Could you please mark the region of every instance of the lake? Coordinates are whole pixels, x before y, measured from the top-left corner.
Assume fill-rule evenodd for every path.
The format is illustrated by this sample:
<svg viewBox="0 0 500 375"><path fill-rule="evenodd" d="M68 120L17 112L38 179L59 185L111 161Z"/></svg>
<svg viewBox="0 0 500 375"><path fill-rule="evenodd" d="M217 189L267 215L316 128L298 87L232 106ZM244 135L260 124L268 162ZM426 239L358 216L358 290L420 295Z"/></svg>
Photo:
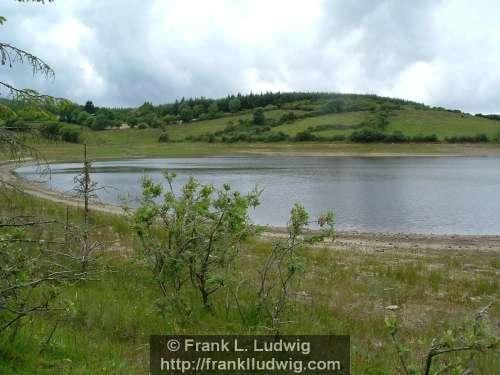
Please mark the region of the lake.
<svg viewBox="0 0 500 375"><path fill-rule="evenodd" d="M303 157L281 156L240 156L236 157L218 157L151 159L95 162L92 177L100 186L112 187L99 193L99 199L105 203L120 204L124 195L128 195L131 207L138 204L133 200L141 194L140 181L145 174L158 181L162 180L161 171L166 168L177 173L175 188L186 182L189 176L194 176L202 182L219 186L225 183L242 192L248 192L256 186L264 189L261 206L251 212L251 218L257 223L284 227L294 201L303 204L313 217L327 210L336 210L337 229L373 232L392 232L433 234L500 234L500 157ZM52 165L50 180L43 182L50 188L64 192L71 192L74 178L82 164L62 163ZM18 175L31 180L40 180L48 176L40 177L34 168L26 166L17 170Z"/></svg>

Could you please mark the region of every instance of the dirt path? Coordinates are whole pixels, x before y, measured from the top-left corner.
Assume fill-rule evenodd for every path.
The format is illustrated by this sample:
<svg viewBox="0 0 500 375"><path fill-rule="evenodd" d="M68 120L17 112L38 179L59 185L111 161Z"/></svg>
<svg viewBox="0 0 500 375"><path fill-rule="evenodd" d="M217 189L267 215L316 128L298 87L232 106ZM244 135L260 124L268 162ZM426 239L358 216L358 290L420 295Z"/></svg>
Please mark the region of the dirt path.
<svg viewBox="0 0 500 375"><path fill-rule="evenodd" d="M345 232L339 231L335 243L335 248L354 249L371 252L396 250L411 251L429 250L433 251L452 250L457 251L496 252L500 253L500 235L487 236L479 235L434 235L391 233L379 233ZM69 195L47 189L43 184L25 180L17 176L13 171L17 166L9 162L2 162L0 166L0 180L9 184L14 184L19 187L27 194L40 198L76 207L83 207L83 202L79 199ZM117 206L92 201L91 209L96 211L119 215L123 214L123 210ZM270 228L261 235L265 238L274 238L286 235L284 228Z"/></svg>

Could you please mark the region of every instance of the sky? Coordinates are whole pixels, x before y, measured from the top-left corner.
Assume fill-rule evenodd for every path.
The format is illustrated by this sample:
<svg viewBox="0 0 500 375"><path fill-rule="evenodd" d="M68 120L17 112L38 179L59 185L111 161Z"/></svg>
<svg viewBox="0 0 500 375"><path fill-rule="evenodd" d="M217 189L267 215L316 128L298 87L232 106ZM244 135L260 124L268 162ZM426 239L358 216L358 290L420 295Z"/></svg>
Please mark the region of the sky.
<svg viewBox="0 0 500 375"><path fill-rule="evenodd" d="M26 50L45 60L55 71L55 80L34 76L27 66L0 66L1 79L19 87L29 87L50 95L68 98L81 104L90 99L98 106L136 106L148 101L158 104L184 97L221 97L229 94L271 91L319 91L374 94L408 99L435 106L457 109L473 113L500 113L500 1L466 0L302 0L58 0L44 5L36 3L23 4L10 0L2 0L0 14L8 19L0 29L0 41Z"/></svg>

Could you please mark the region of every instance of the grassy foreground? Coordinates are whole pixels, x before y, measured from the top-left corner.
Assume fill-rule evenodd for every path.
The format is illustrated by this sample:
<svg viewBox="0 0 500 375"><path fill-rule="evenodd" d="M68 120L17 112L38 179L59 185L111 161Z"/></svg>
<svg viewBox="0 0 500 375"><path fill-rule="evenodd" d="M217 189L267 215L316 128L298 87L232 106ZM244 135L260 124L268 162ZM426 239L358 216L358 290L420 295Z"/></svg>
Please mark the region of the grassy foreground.
<svg viewBox="0 0 500 375"><path fill-rule="evenodd" d="M284 331L296 334L351 334L352 374L397 374L397 356L384 323L385 316L396 314L401 322L402 336L417 358L421 358L433 337L441 335L450 327L459 327L464 318L489 302L498 298L500 261L496 252L451 251L387 249L382 252L359 247L355 243L348 245L338 244L328 248L307 249L307 271L300 286L294 292L294 307L290 314L291 322ZM153 334L203 334L232 333L243 334L268 333L265 329L243 323L232 303L224 293L215 294L215 313L209 314L201 308L195 309L188 319L173 313L159 315L156 304L160 294L148 271L134 256L134 241L124 217L95 213L93 217L97 237L108 245L101 261L107 271L96 280L76 285L66 290L63 297L70 308L66 314L41 315L27 323L12 342L9 337L0 337L0 374L148 374L148 335ZM270 247L269 240L255 239L247 243L238 268L245 283L240 296L243 309L250 309L258 269ZM25 214L64 219L65 206L14 193L10 199L0 201L0 212L21 215ZM476 374L494 374L500 367L499 351L478 355ZM500 308L497 304L490 312L490 319L496 328L500 317ZM57 321L58 326L48 347L42 345ZM71 218L77 221L81 214L78 209L71 209ZM51 227L36 229L51 237ZM394 313L384 308L390 305L398 305ZM197 298L193 290L192 299Z"/></svg>

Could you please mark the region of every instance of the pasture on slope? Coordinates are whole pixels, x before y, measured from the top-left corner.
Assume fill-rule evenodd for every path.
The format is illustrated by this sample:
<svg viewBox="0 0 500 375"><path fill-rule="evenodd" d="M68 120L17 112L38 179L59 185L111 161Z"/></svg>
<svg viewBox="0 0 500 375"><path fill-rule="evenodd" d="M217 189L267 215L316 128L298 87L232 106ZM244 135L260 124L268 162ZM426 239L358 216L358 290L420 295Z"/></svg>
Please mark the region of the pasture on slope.
<svg viewBox="0 0 500 375"><path fill-rule="evenodd" d="M336 113L300 119L289 124L284 124L271 129L276 132L280 131L291 136L295 136L299 132L307 130L306 128L323 125L338 125L351 126L356 125L363 121L367 116L369 112L363 111L355 112ZM350 134L351 130L334 130L335 134L343 134L345 133ZM317 132L318 134L326 135L327 131L322 132Z"/></svg>
<svg viewBox="0 0 500 375"><path fill-rule="evenodd" d="M429 135L436 134L438 139L442 140L447 137L455 136L459 135L464 136L471 136L482 133L486 135L491 139L495 137L500 130L500 122L466 114L446 111L405 109L403 110L395 111L394 116L391 117L389 125L386 130L389 132L400 131L409 136L414 136L418 134Z"/></svg>

